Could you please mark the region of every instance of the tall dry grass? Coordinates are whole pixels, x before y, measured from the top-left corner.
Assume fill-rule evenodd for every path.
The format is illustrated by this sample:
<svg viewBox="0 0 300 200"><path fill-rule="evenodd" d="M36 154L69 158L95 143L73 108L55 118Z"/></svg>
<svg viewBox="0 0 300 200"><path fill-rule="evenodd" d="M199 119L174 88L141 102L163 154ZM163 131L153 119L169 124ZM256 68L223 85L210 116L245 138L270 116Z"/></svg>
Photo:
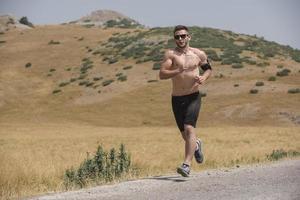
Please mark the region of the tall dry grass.
<svg viewBox="0 0 300 200"><path fill-rule="evenodd" d="M21 124L15 125L1 124L0 137L0 189L1 199L18 198L47 192L64 190L63 183L63 176L66 169L72 166L77 166L86 158L87 152L92 153L96 152L96 147L100 144L106 149L113 147L118 147L120 143L124 143L131 154L133 164L140 168L140 177L170 173L174 173L174 169L183 161L183 142L178 131L175 127L153 127L119 128L100 127L81 124L70 124ZM209 168L229 167L238 164L246 164L267 161L266 155L277 149L300 151L300 142L299 127L233 127L213 128L197 128L197 134L204 142L205 164L199 166L193 161L192 170L197 171Z"/></svg>

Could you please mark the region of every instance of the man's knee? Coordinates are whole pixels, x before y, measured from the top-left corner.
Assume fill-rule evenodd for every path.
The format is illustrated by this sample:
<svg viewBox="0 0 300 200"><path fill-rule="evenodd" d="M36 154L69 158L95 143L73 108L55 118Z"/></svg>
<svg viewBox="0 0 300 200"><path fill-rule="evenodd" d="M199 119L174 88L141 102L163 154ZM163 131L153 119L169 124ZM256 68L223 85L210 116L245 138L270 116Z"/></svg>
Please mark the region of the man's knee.
<svg viewBox="0 0 300 200"><path fill-rule="evenodd" d="M190 134L194 133L194 127L192 125L186 124L184 126L184 131L186 134Z"/></svg>

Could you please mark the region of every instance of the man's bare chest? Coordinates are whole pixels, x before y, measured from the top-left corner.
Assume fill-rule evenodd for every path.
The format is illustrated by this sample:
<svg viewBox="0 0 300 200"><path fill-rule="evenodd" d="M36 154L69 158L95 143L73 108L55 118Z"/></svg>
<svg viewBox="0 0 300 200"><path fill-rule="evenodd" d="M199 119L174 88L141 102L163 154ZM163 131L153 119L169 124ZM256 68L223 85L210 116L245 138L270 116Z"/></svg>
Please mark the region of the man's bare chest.
<svg viewBox="0 0 300 200"><path fill-rule="evenodd" d="M188 54L174 55L173 60L173 66L174 68L183 67L185 69L189 69L191 70L197 68L199 65L200 60L198 56L196 54L192 53L186 53Z"/></svg>

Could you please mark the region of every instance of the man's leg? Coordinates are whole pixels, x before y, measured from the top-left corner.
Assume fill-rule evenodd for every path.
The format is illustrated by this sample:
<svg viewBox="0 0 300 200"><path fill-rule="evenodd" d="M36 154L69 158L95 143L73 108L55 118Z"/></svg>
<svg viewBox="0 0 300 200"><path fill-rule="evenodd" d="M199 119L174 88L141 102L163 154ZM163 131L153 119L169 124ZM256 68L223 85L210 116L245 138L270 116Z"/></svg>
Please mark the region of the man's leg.
<svg viewBox="0 0 300 200"><path fill-rule="evenodd" d="M192 159L194 155L195 151L197 147L196 140L197 140L196 136L195 129L192 125L189 125L185 124L184 127L184 132L182 132L182 135L185 141L185 154L184 163L190 165L191 165Z"/></svg>

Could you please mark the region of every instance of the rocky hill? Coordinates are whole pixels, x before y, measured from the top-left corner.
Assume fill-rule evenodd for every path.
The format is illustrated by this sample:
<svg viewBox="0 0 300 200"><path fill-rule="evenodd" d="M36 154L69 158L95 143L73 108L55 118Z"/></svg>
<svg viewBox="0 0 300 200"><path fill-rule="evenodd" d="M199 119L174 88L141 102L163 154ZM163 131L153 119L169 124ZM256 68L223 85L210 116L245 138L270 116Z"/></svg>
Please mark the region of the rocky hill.
<svg viewBox="0 0 300 200"><path fill-rule="evenodd" d="M3 15L1 16L0 17L0 32L8 31L10 29L30 29L33 27L28 25L20 23L20 19L18 19L14 16L10 15Z"/></svg>
<svg viewBox="0 0 300 200"><path fill-rule="evenodd" d="M110 27L130 28L136 27L140 27L143 26L136 21L118 12L110 10L96 10L98 11L94 11L90 14L81 18L78 20L70 22L72 24L78 24L89 27L95 26Z"/></svg>

